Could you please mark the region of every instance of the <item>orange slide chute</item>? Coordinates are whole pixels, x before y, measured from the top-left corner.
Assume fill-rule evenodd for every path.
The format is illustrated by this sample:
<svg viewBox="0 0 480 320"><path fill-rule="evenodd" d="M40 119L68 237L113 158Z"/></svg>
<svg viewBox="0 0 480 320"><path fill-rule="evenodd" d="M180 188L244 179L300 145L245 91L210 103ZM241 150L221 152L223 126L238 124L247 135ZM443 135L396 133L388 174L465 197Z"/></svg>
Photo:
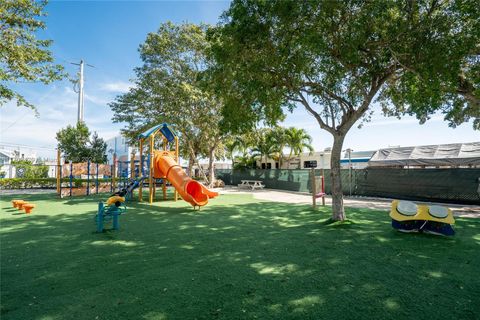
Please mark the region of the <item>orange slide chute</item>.
<svg viewBox="0 0 480 320"><path fill-rule="evenodd" d="M203 206L207 204L209 199L218 196L218 193L209 190L199 182L190 178L178 163L170 156L168 152L155 151L153 164L154 168L154 178L165 178L172 184L183 199L187 202L194 206Z"/></svg>

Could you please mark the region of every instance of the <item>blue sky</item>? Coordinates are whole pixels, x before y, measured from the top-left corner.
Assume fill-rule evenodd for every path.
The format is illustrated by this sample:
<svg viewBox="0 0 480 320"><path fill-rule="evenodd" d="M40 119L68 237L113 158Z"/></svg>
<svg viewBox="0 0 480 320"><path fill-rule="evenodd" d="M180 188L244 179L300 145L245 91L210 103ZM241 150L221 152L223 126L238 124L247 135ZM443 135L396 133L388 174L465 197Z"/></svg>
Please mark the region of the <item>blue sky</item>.
<svg viewBox="0 0 480 320"><path fill-rule="evenodd" d="M132 1L52 1L46 7L48 15L45 19L48 28L38 34L41 39L53 39L52 51L58 63L62 64L71 75L76 75L77 68L69 62L78 62L81 58L96 68L85 68L85 121L90 128L96 131L105 139L115 136L123 125L111 123L112 113L107 105L117 95L128 90L129 80L134 77L133 68L140 65L140 61L137 48L145 39L148 32L154 32L161 23L169 20L176 23L187 22L197 23L202 22L216 24L219 16L229 5L229 1L150 1L146 2ZM56 144L55 133L64 126L76 123L77 97L70 82L64 81L46 85L20 83L15 88L38 107L41 116L37 119L29 109L18 108L12 103L0 108L0 143L10 143L41 147L37 153L41 155L52 154ZM479 141L480 137L479 133L473 130L471 124L465 124L455 129L449 128L440 115L433 116L431 120L422 126L412 117L406 117L401 120L383 117L377 109L371 121L361 129L352 129L345 142L345 148L349 147L355 150L371 150L396 145L406 146L414 145ZM317 151L331 146L332 140L328 133L320 130L314 119L300 108L287 116L284 125L306 128L313 137L313 145Z"/></svg>

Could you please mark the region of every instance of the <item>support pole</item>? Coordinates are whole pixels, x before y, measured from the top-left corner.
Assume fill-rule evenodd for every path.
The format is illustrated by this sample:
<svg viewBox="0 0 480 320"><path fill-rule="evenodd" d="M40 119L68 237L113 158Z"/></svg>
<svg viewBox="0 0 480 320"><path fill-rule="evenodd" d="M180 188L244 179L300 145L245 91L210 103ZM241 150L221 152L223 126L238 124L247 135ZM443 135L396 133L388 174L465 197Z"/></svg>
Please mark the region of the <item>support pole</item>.
<svg viewBox="0 0 480 320"><path fill-rule="evenodd" d="M154 146L154 135L153 133L150 137L149 142L149 151L150 155L149 168L149 203L152 204L153 202L153 176L153 170Z"/></svg>
<svg viewBox="0 0 480 320"><path fill-rule="evenodd" d="M115 189L116 191L116 176L117 162L116 153L114 153L113 158L112 174L111 185L111 191L112 193Z"/></svg>
<svg viewBox="0 0 480 320"><path fill-rule="evenodd" d="M322 178L321 177L322 185L322 191L323 195L322 200L322 206L325 206L325 188L324 179L325 175L324 174L324 169L322 165L322 172L321 170Z"/></svg>
<svg viewBox="0 0 480 320"><path fill-rule="evenodd" d="M113 218L112 224L113 230L119 230L119 216L120 214L118 206L117 208L116 206L112 214Z"/></svg>
<svg viewBox="0 0 480 320"><path fill-rule="evenodd" d="M61 196L61 159L61 154L60 149L57 148L57 162L56 175L57 191L57 195Z"/></svg>
<svg viewBox="0 0 480 320"><path fill-rule="evenodd" d="M140 160L139 169L139 175L140 173L143 178L144 176L143 150L143 139L140 139L139 148L139 162ZM141 181L139 187L139 202L142 202L143 198L142 200L143 194L142 196L143 186L143 181Z"/></svg>
<svg viewBox="0 0 480 320"><path fill-rule="evenodd" d="M99 233L103 232L103 228L104 210L104 204L101 202L99 202L98 205L97 220L97 232Z"/></svg>
<svg viewBox="0 0 480 320"><path fill-rule="evenodd" d="M133 150L131 154L130 165L130 175L131 179L135 179L136 178L135 165L135 153Z"/></svg>
<svg viewBox="0 0 480 320"><path fill-rule="evenodd" d="M70 174L69 178L70 184L70 198L72 195L73 179L73 164L71 160L70 163Z"/></svg>
<svg viewBox="0 0 480 320"><path fill-rule="evenodd" d="M100 164L96 163L96 194L98 194L99 184L98 180L99 174L99 165Z"/></svg>
<svg viewBox="0 0 480 320"><path fill-rule="evenodd" d="M179 141L177 136L175 136L175 160L178 165L180 165L179 162ZM178 199L178 192L174 187L174 201L177 201Z"/></svg>
<svg viewBox="0 0 480 320"><path fill-rule="evenodd" d="M311 170L311 177L312 193L313 209L316 209L316 193L317 195L316 189L315 172L315 168L312 167Z"/></svg>
<svg viewBox="0 0 480 320"><path fill-rule="evenodd" d="M87 197L90 193L90 160L88 160L87 163L87 180L86 193Z"/></svg>
<svg viewBox="0 0 480 320"><path fill-rule="evenodd" d="M161 180L163 180L162 187L163 199L164 201L167 200L167 178L166 176ZM165 138L163 138L163 147L164 151L167 151L168 147L168 140Z"/></svg>
<svg viewBox="0 0 480 320"><path fill-rule="evenodd" d="M163 190L163 200L167 200L167 181L165 177L163 180L162 192Z"/></svg>

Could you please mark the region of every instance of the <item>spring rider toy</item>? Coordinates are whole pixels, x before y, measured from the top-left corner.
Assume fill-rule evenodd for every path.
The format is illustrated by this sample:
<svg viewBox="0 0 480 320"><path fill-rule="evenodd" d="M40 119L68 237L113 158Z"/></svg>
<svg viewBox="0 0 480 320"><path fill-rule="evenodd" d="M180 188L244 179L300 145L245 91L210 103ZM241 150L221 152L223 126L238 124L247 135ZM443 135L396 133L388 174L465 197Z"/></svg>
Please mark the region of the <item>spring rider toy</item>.
<svg viewBox="0 0 480 320"><path fill-rule="evenodd" d="M107 199L106 203L100 202L98 204L98 211L95 217L95 221L97 226L97 232L100 233L104 231L104 224L107 222L112 221L112 230L119 230L119 215L126 213L125 198L118 193L111 196Z"/></svg>
<svg viewBox="0 0 480 320"><path fill-rule="evenodd" d="M454 230L452 226L455 223L453 215L450 209L442 206L436 205L416 204L410 201L400 200L393 200L390 215L392 219L392 227L402 232L420 232L440 235L451 236L455 234Z"/></svg>

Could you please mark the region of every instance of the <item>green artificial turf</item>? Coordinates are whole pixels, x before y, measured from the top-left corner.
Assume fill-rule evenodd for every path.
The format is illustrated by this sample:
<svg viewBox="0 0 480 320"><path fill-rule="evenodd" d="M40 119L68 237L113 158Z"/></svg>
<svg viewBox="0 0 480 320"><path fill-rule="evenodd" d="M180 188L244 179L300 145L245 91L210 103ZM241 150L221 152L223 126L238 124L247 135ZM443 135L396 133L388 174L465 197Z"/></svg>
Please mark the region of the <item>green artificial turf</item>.
<svg viewBox="0 0 480 320"><path fill-rule="evenodd" d="M450 238L418 234L402 234L392 229L387 212L364 209L347 209L348 223L327 224L331 209L327 207L314 211L309 206L259 201L248 195L225 195L213 200L200 211L194 211L186 202L128 203L128 213L121 217L121 231L95 234L94 216L100 196L56 200L55 195L25 195L25 199L38 205L33 214L25 215L11 208L10 200L19 196L1 196L1 319L289 319L478 319L480 312L480 219L456 219L456 236Z"/></svg>

